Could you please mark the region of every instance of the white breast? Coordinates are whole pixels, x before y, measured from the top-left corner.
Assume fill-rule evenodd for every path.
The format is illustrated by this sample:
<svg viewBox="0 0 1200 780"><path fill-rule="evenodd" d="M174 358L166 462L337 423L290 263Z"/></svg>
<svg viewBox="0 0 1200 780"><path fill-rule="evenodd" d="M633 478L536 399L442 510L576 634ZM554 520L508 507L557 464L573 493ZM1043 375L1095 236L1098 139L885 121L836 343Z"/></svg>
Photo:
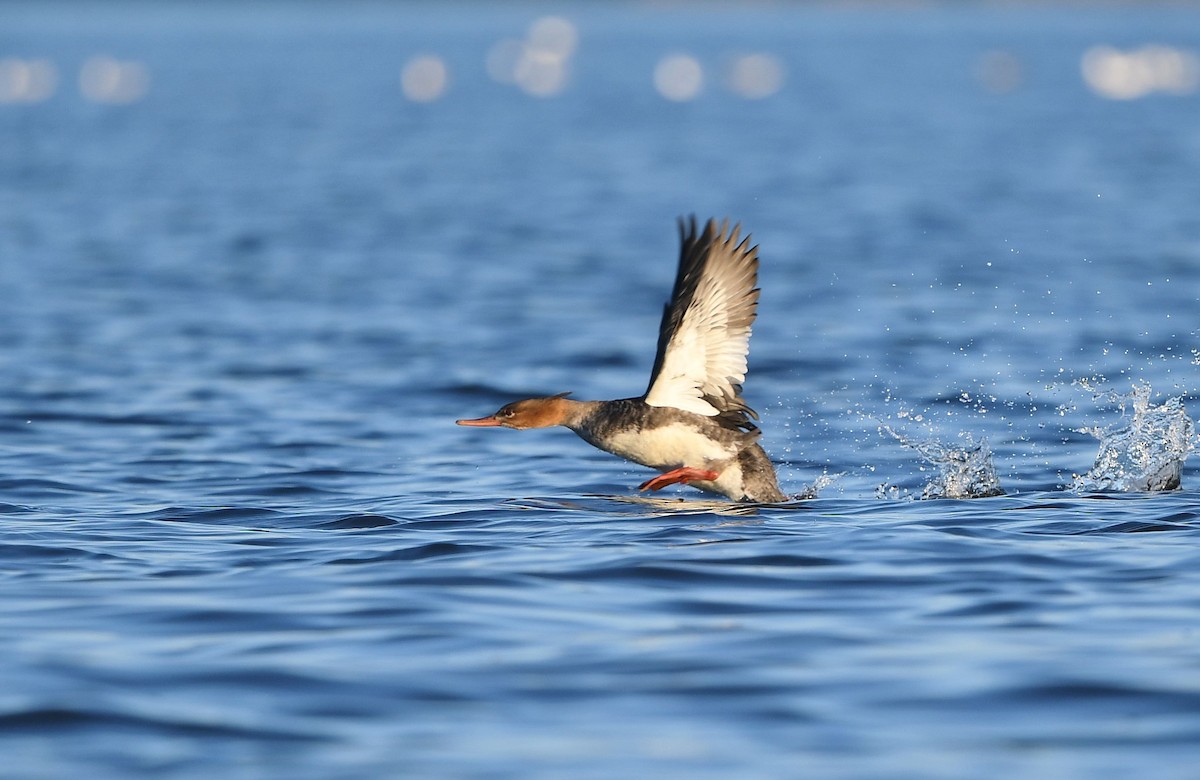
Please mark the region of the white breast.
<svg viewBox="0 0 1200 780"><path fill-rule="evenodd" d="M649 467L662 470L685 466L704 468L712 466L734 457L737 454L681 422L669 425L637 431L619 433L606 442L604 448L612 453Z"/></svg>

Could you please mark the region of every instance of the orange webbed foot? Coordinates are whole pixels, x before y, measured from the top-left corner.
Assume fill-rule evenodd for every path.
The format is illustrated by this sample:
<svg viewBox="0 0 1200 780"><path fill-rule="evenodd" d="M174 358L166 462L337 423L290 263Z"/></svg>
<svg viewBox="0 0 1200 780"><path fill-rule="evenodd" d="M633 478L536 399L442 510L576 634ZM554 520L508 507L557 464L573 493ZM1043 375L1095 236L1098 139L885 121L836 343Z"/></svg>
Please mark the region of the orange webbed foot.
<svg viewBox="0 0 1200 780"><path fill-rule="evenodd" d="M720 472L690 467L681 467L661 474L645 482L638 487L638 491L656 491L673 484L686 484L693 481L711 481L718 478Z"/></svg>

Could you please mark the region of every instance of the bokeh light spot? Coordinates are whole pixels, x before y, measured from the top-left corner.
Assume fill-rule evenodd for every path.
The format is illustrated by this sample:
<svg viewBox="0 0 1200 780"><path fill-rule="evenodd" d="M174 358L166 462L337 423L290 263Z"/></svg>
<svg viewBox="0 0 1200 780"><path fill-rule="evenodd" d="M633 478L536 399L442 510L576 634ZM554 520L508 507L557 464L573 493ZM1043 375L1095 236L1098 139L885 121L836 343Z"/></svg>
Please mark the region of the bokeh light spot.
<svg viewBox="0 0 1200 780"><path fill-rule="evenodd" d="M443 96L449 84L449 74L447 66L440 57L432 55L422 55L410 60L404 67L401 74L401 85L404 95L411 101L424 103L436 101Z"/></svg>
<svg viewBox="0 0 1200 780"><path fill-rule="evenodd" d="M656 90L666 99L678 102L688 101L697 97L703 89L703 70L700 64L694 57L684 54L673 54L661 59L654 70L653 79Z"/></svg>
<svg viewBox="0 0 1200 780"><path fill-rule="evenodd" d="M546 16L535 20L530 26L524 39L503 39L489 49L486 59L486 69L491 79L504 84L514 84L528 94L540 97L550 97L563 91L569 82L571 59L578 45L578 33L574 24L559 16Z"/></svg>
<svg viewBox="0 0 1200 780"><path fill-rule="evenodd" d="M24 60L17 58L7 58L0 61L0 103L34 103L44 101L53 95L57 85L57 71L52 63L47 60Z"/></svg>
<svg viewBox="0 0 1200 780"><path fill-rule="evenodd" d="M1087 49L1081 60L1081 73L1086 84L1093 92L1102 97L1115 100L1132 100L1158 92L1182 95L1193 93L1200 87L1200 58L1194 52L1162 45L1149 45L1134 50L1122 51L1108 45L1099 45Z"/></svg>
<svg viewBox="0 0 1200 780"><path fill-rule="evenodd" d="M767 54L757 53L736 57L730 65L727 77L727 83L731 91L747 99L762 99L778 92L784 84L785 72L782 62L777 58Z"/></svg>
<svg viewBox="0 0 1200 780"><path fill-rule="evenodd" d="M574 54L578 41L578 34L575 26L565 18L554 16L548 16L537 19L530 27L527 38L529 46L534 49L551 53L560 58L567 58Z"/></svg>
<svg viewBox="0 0 1200 780"><path fill-rule="evenodd" d="M93 102L112 104L128 104L136 102L144 97L149 87L149 74L145 64L134 61L120 61L108 56L96 56L87 60L81 68L79 82L80 91L84 98Z"/></svg>

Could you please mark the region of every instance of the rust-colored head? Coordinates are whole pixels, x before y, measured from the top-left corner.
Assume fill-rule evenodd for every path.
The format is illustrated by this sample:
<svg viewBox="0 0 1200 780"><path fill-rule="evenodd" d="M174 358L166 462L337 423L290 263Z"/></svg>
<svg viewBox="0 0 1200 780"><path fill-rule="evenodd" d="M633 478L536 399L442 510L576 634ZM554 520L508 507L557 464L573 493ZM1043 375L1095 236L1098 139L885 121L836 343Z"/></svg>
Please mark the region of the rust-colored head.
<svg viewBox="0 0 1200 780"><path fill-rule="evenodd" d="M563 424L566 420L569 401L565 398L567 392L555 396L522 400L505 405L492 415L474 419L461 419L456 421L457 425L477 427L506 427L516 429L541 428Z"/></svg>

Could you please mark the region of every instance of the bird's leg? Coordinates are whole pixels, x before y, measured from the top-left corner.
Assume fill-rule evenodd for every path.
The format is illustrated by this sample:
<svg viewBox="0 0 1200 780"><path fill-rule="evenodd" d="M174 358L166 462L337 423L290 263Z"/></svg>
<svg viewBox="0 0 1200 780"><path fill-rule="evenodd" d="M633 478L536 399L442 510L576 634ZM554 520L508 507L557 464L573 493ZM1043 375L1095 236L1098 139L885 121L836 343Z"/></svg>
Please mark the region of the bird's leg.
<svg viewBox="0 0 1200 780"><path fill-rule="evenodd" d="M693 481L711 481L718 478L720 472L690 467L680 467L661 474L645 482L639 486L638 491L656 491L673 484L686 484Z"/></svg>

